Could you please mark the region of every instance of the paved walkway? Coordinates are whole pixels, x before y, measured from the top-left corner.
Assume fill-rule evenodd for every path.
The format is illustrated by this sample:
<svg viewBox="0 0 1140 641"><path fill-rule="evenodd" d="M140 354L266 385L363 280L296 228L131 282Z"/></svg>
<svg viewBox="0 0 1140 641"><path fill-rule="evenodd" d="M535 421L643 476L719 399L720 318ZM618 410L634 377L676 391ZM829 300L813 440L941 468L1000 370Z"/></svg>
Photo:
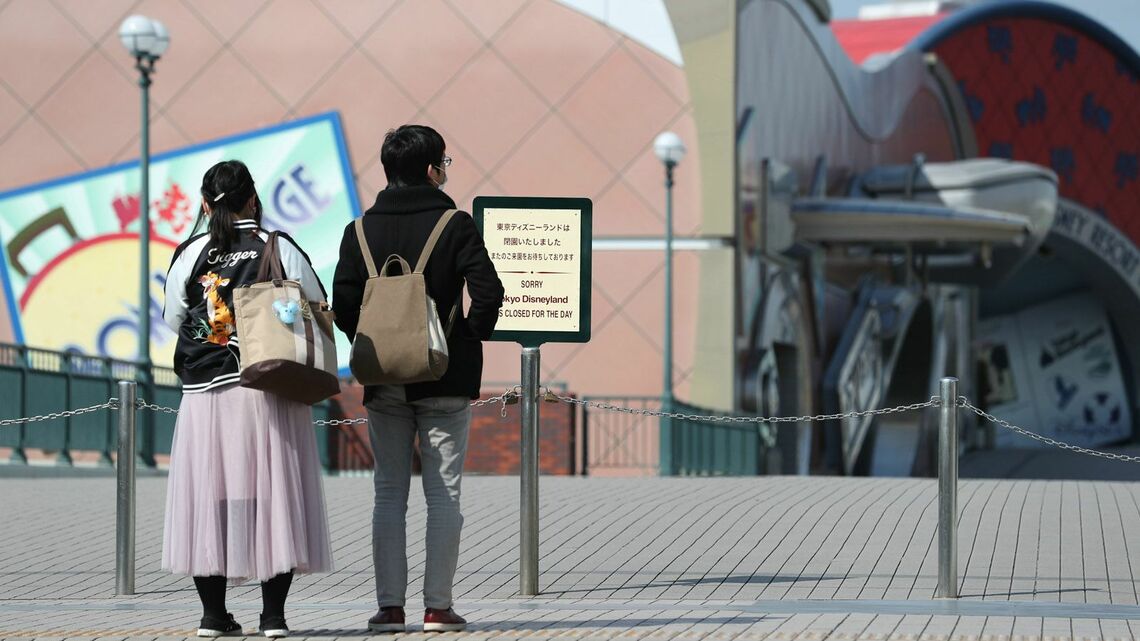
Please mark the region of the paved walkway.
<svg viewBox="0 0 1140 641"><path fill-rule="evenodd" d="M541 596L518 597L518 482L516 478L470 477L465 480L465 535L457 583L457 609L474 623L464 636L479 639L607 639L783 641L802 640L1013 641L1137 638L1140 627L1137 575L1140 571L1140 484L1060 481L962 481L960 489L960 600L936 600L935 484L927 480L768 477L739 479L622 479L542 478ZM182 638L191 633L200 614L191 581L159 571L165 480L139 479L137 596L113 597L115 482L111 479L10 479L0 482L0 638ZM370 548L370 478L329 478L326 482L337 572L297 579L287 609L295 637L361 637L374 608ZM229 606L243 624L255 626L260 603L255 585L232 589ZM408 541L422 542L424 523L421 493L413 489ZM418 604L423 556L422 543L413 543L410 604ZM398 638L420 640L418 609L409 608L411 632Z"/></svg>

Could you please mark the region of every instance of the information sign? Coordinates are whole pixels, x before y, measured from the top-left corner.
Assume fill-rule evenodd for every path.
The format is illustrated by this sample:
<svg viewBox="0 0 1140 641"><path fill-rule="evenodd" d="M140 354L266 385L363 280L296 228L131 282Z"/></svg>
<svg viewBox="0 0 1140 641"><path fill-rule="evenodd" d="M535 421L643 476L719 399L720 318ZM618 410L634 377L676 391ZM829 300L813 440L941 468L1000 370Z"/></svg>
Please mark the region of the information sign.
<svg viewBox="0 0 1140 641"><path fill-rule="evenodd" d="M481 231L488 251L505 289L504 301L492 340L518 342L526 346L536 346L546 342L588 342L590 338L592 203L586 198L477 197L474 202L474 218Z"/></svg>

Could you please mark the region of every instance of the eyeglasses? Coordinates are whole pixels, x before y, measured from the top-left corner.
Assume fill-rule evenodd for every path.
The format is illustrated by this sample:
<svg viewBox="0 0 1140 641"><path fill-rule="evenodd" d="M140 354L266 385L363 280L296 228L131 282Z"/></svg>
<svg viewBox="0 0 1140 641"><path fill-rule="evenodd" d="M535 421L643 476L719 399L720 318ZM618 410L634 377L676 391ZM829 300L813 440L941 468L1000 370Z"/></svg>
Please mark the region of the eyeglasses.
<svg viewBox="0 0 1140 641"><path fill-rule="evenodd" d="M452 158L445 155L442 159L438 166L445 168L450 166L452 162Z"/></svg>

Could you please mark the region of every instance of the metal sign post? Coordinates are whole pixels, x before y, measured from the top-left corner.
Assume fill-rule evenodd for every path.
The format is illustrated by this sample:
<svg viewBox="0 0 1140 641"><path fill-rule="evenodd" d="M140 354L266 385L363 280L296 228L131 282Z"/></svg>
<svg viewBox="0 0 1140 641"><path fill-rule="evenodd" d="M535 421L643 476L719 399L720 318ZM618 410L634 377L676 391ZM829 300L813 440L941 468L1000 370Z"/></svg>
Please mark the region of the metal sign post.
<svg viewBox="0 0 1140 641"><path fill-rule="evenodd" d="M523 347L521 368L520 545L520 593L525 596L538 595L539 521L539 433L540 345L547 342L588 342L590 338L592 203L587 198L477 197L474 202L473 216L505 289L504 301L492 340L517 342Z"/></svg>
<svg viewBox="0 0 1140 641"><path fill-rule="evenodd" d="M120 381L118 400L118 452L116 462L117 476L116 526L116 595L135 595L135 518L136 496L135 488L136 444L136 413L137 383L133 381Z"/></svg>
<svg viewBox="0 0 1140 641"><path fill-rule="evenodd" d="M523 595L532 596L538 594L538 538L539 518L538 495L539 474L538 457L538 439L539 405L538 401L540 353L539 347L524 347L522 353L521 439L520 478L521 495L520 526L520 590Z"/></svg>

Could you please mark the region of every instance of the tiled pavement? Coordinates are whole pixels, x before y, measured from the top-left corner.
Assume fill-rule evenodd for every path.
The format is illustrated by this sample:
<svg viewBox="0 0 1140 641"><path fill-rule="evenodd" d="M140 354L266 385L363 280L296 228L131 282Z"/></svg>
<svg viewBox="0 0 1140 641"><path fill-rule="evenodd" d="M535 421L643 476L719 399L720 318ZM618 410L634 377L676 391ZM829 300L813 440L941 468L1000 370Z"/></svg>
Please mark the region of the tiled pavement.
<svg viewBox="0 0 1140 641"><path fill-rule="evenodd" d="M474 623L464 636L477 639L618 639L746 641L838 640L901 641L1013 641L1138 638L1140 613L1134 569L1140 571L1140 484L1063 481L962 481L960 488L960 600L936 600L935 485L931 480L768 477L729 479L596 479L543 477L540 597L518 597L518 479L505 477L470 477L465 480L465 533L457 584L457 609ZM0 638L182 638L191 633L199 612L191 581L159 571L165 481L161 478L139 479L137 596L114 597L114 479L6 479L0 488ZM288 616L296 637L363 637L365 619L374 612L370 547L370 478L325 479L337 570L333 574L299 577L289 601ZM411 606L419 603L424 522L421 493L414 489L409 514ZM229 606L246 626L255 624L260 603L255 585L231 589ZM410 631L398 639L421 639L417 609L409 608Z"/></svg>

